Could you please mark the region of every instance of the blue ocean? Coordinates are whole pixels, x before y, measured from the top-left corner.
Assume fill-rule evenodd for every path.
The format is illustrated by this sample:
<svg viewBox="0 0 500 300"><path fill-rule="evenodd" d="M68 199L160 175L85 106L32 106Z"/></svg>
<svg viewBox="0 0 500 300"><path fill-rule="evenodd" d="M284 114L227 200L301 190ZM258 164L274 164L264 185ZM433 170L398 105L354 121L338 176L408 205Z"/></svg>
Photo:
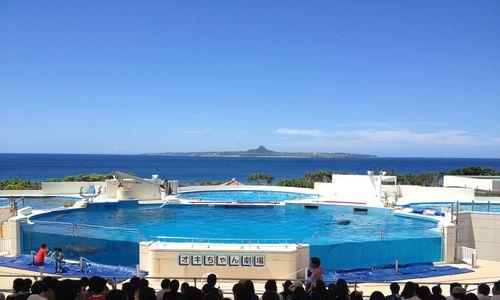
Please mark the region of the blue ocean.
<svg viewBox="0 0 500 300"><path fill-rule="evenodd" d="M93 173L109 173L117 170L127 172L131 172L141 177L149 178L153 174L158 174L161 178L176 179L183 183L197 182L203 180L228 180L234 178L244 182L249 174L257 172L262 172L274 175L276 179L301 177L305 172L314 172L320 170L361 174L365 174L367 170L393 170L400 174L446 171L469 166L480 166L500 169L500 159L450 158L304 158L235 157L188 157L129 155L92 155L70 154L0 154L0 179L19 178L38 181L56 177L63 177L69 175Z"/></svg>

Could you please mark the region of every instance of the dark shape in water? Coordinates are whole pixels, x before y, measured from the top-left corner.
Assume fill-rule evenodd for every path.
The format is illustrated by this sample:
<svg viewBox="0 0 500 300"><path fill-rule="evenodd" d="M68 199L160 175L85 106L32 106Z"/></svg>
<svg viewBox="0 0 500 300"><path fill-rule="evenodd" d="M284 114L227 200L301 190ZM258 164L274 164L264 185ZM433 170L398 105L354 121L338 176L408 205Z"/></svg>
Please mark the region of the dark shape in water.
<svg viewBox="0 0 500 300"><path fill-rule="evenodd" d="M77 244L71 244L66 246L65 248L73 252L80 253L94 254L102 252L102 249L95 247L90 247L86 241L85 242L79 245Z"/></svg>
<svg viewBox="0 0 500 300"><path fill-rule="evenodd" d="M335 223L338 225L347 225L351 223L351 221L346 219L342 220L339 221Z"/></svg>
<svg viewBox="0 0 500 300"><path fill-rule="evenodd" d="M352 222L351 221L346 219L343 219L339 221L325 223L325 225L348 225Z"/></svg>
<svg viewBox="0 0 500 300"><path fill-rule="evenodd" d="M304 207L306 209L317 209L319 208L318 205L311 205L305 204Z"/></svg>

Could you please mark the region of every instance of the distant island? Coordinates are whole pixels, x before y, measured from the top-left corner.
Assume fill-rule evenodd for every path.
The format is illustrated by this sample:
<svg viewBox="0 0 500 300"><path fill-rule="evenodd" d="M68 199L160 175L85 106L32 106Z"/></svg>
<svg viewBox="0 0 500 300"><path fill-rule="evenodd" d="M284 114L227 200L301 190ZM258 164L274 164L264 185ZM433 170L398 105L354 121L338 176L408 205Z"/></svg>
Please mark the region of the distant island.
<svg viewBox="0 0 500 300"><path fill-rule="evenodd" d="M270 150L261 145L257 148L244 151L217 151L195 152L173 152L151 153L144 153L144 155L152 155L175 156L193 156L214 157L218 156L223 157L289 157L312 158L373 158L377 157L376 155L366 154L359 154L339 152L328 153L326 152L279 152Z"/></svg>

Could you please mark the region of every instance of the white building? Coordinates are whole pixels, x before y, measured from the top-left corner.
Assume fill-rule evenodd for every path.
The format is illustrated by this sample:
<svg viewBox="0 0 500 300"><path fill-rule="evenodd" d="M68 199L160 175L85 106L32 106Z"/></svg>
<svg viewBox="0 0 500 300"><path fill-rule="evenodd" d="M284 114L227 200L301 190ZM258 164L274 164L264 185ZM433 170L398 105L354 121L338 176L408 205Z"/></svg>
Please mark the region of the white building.
<svg viewBox="0 0 500 300"><path fill-rule="evenodd" d="M459 176L445 175L443 181L443 187L465 187L474 189L478 190L489 191L500 191L500 176Z"/></svg>
<svg viewBox="0 0 500 300"><path fill-rule="evenodd" d="M369 170L366 175L355 175L333 174L331 183L315 183L314 188L321 197L332 203L362 205L380 207L391 207L395 205L404 205L414 203L445 202L470 202L474 200L474 188L462 185L456 185L440 187L431 187L411 185L397 185L397 178L394 176L386 176L382 173L377 174Z"/></svg>
<svg viewBox="0 0 500 300"><path fill-rule="evenodd" d="M321 196L332 199L332 202L340 202L348 204L355 204L371 206L384 206L384 201L391 196L386 190L382 188L382 184L396 184L396 176L385 176L384 172L377 174L369 170L366 175L355 175L333 174L331 183L315 183L314 188Z"/></svg>

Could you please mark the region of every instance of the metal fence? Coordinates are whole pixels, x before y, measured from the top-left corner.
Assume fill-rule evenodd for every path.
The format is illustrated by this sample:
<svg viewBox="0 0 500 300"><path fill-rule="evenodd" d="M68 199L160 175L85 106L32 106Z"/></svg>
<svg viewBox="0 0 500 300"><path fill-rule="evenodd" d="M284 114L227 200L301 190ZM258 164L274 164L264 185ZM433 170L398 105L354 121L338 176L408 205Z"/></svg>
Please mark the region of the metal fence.
<svg viewBox="0 0 500 300"><path fill-rule="evenodd" d="M10 253L11 243L11 238L0 238L0 253L6 253L6 252Z"/></svg>
<svg viewBox="0 0 500 300"><path fill-rule="evenodd" d="M215 244L219 243L226 244L237 244L253 246L266 245L274 245L283 246L287 244L294 244L298 241L291 239L248 239L226 238L203 238L168 236L158 236L150 237L156 241L165 242L180 242L189 243L201 245L208 244Z"/></svg>

